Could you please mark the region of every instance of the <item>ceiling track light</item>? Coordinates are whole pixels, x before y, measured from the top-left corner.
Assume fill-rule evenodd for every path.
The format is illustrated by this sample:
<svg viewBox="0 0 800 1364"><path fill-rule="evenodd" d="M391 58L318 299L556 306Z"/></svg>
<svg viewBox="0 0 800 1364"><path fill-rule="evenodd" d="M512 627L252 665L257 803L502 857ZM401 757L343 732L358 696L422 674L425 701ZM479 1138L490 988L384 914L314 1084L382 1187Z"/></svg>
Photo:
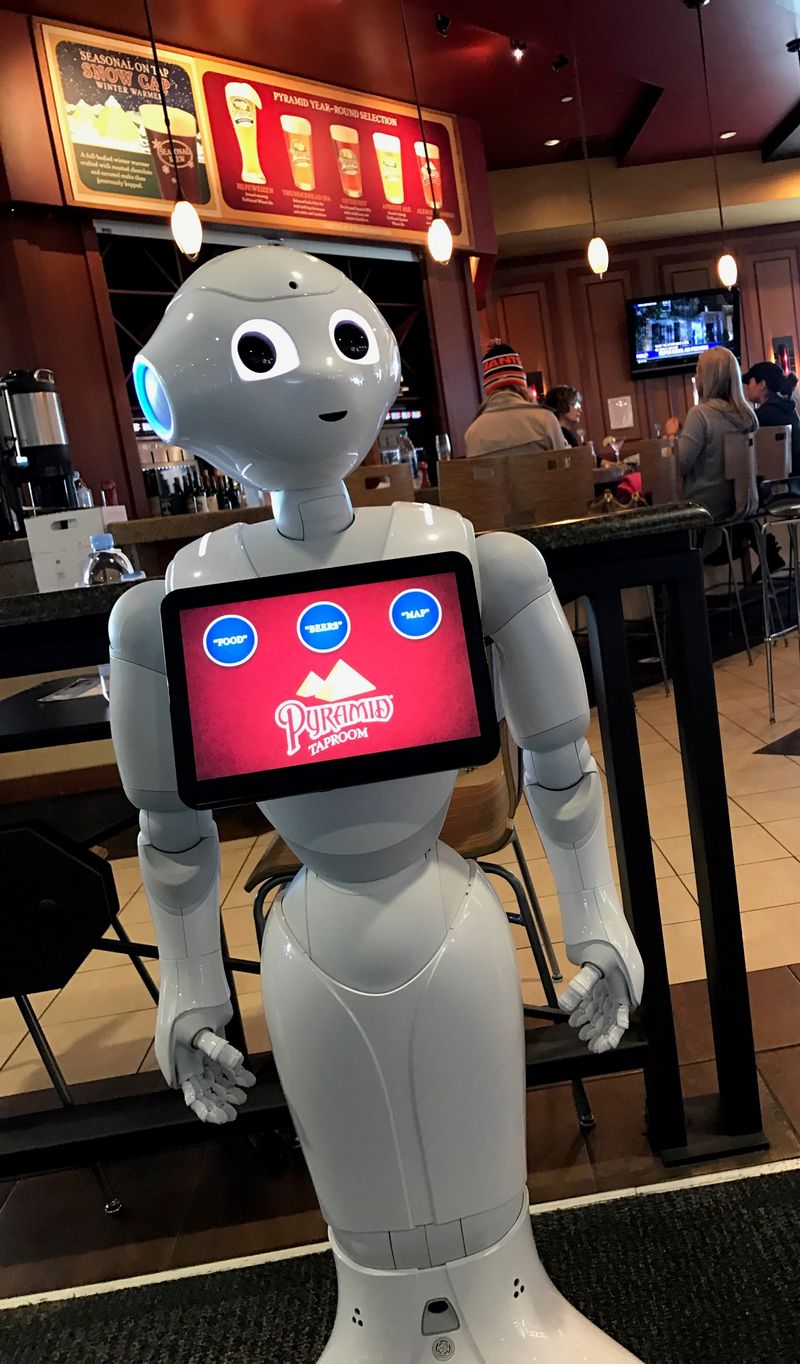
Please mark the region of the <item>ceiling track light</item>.
<svg viewBox="0 0 800 1364"><path fill-rule="evenodd" d="M587 259L591 270L602 279L609 266L609 254L607 245L602 237L598 234L586 126L574 25L572 19L572 11L571 0L567 0L567 16L571 43L572 59L575 75L575 90L578 108L583 158L586 174L588 196L592 222L592 237L587 248ZM565 57L563 63L568 64Z"/></svg>
<svg viewBox="0 0 800 1364"><path fill-rule="evenodd" d="M723 207L713 122L706 48L702 13L702 9L709 0L684 0L688 7L696 10L700 45L708 126L709 142L713 166L715 187L719 217L722 252L717 262L718 277L725 288L731 289L736 285L738 277L738 266L735 258L727 249Z"/></svg>
<svg viewBox="0 0 800 1364"><path fill-rule="evenodd" d="M176 186L176 202L171 213L170 224L173 237L177 246L190 261L196 260L201 248L203 232L202 223L194 205L187 200L182 189L175 145L172 132L161 67L158 55L149 4L149 0L144 0L144 9L167 137Z"/></svg>
<svg viewBox="0 0 800 1364"><path fill-rule="evenodd" d="M435 26L437 31L442 38L447 37L452 24L451 18L443 13L436 13L435 18Z"/></svg>
<svg viewBox="0 0 800 1364"><path fill-rule="evenodd" d="M434 181L419 95L405 10L404 0L399 0L399 4L405 43L422 144L425 155L426 170L433 204L432 214L427 236L428 250L433 260L440 264L447 264L452 256L453 242L451 229L440 213L440 206L436 200L434 189ZM447 19L447 28L443 31L439 26L439 20L447 17L442 15L436 15L437 30L445 37L451 21Z"/></svg>
<svg viewBox="0 0 800 1364"><path fill-rule="evenodd" d="M517 40L513 38L509 40L512 55L517 62L521 61L527 49L527 43L523 40Z"/></svg>

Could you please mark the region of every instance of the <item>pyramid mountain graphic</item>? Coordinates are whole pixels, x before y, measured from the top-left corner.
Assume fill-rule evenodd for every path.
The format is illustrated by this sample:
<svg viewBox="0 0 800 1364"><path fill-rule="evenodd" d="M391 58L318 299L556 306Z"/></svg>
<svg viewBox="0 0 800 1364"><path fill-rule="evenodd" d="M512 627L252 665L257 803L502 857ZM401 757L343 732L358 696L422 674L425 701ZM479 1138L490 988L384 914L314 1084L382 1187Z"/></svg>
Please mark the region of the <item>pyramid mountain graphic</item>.
<svg viewBox="0 0 800 1364"><path fill-rule="evenodd" d="M306 698L314 698L321 701L330 702L347 699L377 690L375 686L340 658L324 681L312 670L298 688L297 695Z"/></svg>

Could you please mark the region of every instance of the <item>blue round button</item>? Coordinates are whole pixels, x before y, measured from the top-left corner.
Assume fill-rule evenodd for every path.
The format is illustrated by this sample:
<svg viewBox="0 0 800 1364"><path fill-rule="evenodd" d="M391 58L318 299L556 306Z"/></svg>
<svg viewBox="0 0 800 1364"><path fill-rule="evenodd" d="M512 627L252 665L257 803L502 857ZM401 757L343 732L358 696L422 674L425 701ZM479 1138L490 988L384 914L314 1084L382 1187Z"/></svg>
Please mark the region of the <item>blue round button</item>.
<svg viewBox="0 0 800 1364"><path fill-rule="evenodd" d="M393 599L389 611L391 625L399 635L410 640L419 640L427 638L438 629L442 618L442 610L439 600L430 592L423 589L407 589L399 594Z"/></svg>
<svg viewBox="0 0 800 1364"><path fill-rule="evenodd" d="M312 651L322 653L331 652L341 647L349 637L351 626L349 617L343 608L332 602L320 601L308 606L300 615L297 622L297 633L302 643Z"/></svg>
<svg viewBox="0 0 800 1364"><path fill-rule="evenodd" d="M227 667L236 667L246 662L253 656L258 644L257 632L252 623L244 617L232 614L218 617L206 629L203 639L204 651L211 661L220 666Z"/></svg>

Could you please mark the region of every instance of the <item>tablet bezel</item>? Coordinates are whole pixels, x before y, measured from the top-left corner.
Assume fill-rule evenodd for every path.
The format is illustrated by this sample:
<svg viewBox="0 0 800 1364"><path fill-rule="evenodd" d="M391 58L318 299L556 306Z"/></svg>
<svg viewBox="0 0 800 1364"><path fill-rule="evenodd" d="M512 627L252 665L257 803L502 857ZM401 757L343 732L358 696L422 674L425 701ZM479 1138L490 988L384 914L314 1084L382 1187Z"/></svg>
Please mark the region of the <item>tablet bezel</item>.
<svg viewBox="0 0 800 1364"><path fill-rule="evenodd" d="M472 563L464 554L454 551L329 567L267 577L180 588L166 594L160 605L178 793L189 808L204 809L258 802L481 765L493 761L499 750L499 733ZM269 770L198 780L190 722L188 690L180 617L184 611L201 607L231 607L255 600L319 591L331 593L341 588L412 578L419 579L442 573L454 573L461 609L468 659L479 724L478 736L371 754L328 759L316 765Z"/></svg>

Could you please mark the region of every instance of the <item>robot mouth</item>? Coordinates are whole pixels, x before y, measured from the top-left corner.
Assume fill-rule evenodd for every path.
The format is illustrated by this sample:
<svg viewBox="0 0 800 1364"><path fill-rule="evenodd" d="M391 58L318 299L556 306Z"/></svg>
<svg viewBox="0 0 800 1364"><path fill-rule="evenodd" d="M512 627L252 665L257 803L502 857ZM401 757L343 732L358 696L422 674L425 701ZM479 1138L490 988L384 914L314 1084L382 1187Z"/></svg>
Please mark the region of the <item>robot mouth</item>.
<svg viewBox="0 0 800 1364"><path fill-rule="evenodd" d="M319 419L326 422L337 422L343 420L347 415L347 410L339 410L341 411L336 411L319 414Z"/></svg>

